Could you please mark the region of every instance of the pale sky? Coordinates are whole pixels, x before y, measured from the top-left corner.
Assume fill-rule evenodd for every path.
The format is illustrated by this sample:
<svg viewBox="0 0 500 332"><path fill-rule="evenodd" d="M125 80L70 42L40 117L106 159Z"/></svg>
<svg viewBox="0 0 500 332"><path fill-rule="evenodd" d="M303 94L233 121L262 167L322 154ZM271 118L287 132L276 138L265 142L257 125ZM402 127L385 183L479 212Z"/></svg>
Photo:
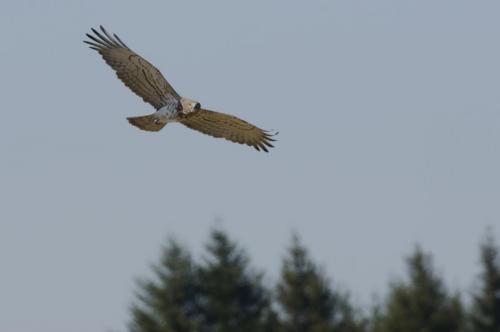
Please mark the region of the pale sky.
<svg viewBox="0 0 500 332"><path fill-rule="evenodd" d="M433 253L438 269L450 286L469 292L478 270L478 244L490 224L500 239L500 1L461 0L227 1L20 1L8 1L0 5L0 81L2 120L0 124L0 332L124 331L137 277L149 275L149 265L158 259L160 246L169 235L177 237L199 256L210 229L222 218L222 227L248 250L254 266L267 270L266 279L274 282L292 230L297 230L314 257L337 283L349 290L356 304L369 305L373 294L384 295L389 281L404 273L403 259L417 242ZM101 24L119 35L126 44L158 67L181 95L196 99L209 109L232 113L267 129L280 130L276 147L268 154L200 134L177 124L169 124L159 133L142 132L128 124L125 117L152 113L152 108L126 89L97 54L82 43L86 31Z"/></svg>

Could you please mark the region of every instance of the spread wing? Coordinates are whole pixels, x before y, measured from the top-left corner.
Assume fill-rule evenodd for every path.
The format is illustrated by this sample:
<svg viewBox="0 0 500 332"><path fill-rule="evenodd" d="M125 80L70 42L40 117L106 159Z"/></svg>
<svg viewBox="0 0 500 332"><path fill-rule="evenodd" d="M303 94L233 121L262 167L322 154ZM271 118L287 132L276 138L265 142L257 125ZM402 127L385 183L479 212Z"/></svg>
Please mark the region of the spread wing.
<svg viewBox="0 0 500 332"><path fill-rule="evenodd" d="M160 71L143 58L126 46L116 34L112 36L101 26L101 33L94 29L91 29L95 35L87 34L88 40L83 42L88 44L102 56L106 63L114 69L119 79L128 87L145 101L157 109L161 108L173 98L179 101L180 97L163 76Z"/></svg>
<svg viewBox="0 0 500 332"><path fill-rule="evenodd" d="M184 115L179 120L181 123L190 128L211 136L219 138L224 138L230 141L251 146L258 150L262 149L268 153L268 147L274 147L270 142L275 141L272 137L274 135L234 116L209 110L200 109Z"/></svg>

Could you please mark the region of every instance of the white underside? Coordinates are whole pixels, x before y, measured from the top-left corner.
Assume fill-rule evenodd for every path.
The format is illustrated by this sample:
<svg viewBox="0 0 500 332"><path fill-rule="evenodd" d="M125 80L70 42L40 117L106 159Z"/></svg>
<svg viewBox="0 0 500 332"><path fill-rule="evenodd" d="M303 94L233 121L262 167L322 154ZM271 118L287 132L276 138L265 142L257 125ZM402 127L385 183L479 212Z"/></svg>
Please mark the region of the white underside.
<svg viewBox="0 0 500 332"><path fill-rule="evenodd" d="M175 122L177 122L178 112L176 108L177 104L170 103L162 107L155 113L154 113L156 118L162 123Z"/></svg>
<svg viewBox="0 0 500 332"><path fill-rule="evenodd" d="M165 124L171 122L178 122L179 110L178 112L177 108L180 102L174 98L170 98L165 101L165 105L163 106L154 114L157 122L163 123ZM199 102L186 98L182 97L180 101L182 108L182 113L185 114L195 111L195 105Z"/></svg>

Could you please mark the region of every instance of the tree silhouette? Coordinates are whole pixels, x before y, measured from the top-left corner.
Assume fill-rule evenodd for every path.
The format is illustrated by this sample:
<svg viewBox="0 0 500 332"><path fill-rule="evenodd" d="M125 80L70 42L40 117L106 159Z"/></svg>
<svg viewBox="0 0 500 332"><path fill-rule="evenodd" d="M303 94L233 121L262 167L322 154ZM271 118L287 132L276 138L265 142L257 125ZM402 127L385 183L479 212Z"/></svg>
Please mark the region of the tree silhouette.
<svg viewBox="0 0 500 332"><path fill-rule="evenodd" d="M470 319L471 327L471 331L478 332L500 332L500 264L499 249L491 233L486 237L480 248L481 256L482 272L480 276L480 289L473 295L473 302Z"/></svg>
<svg viewBox="0 0 500 332"><path fill-rule="evenodd" d="M346 295L331 290L329 280L311 260L305 247L299 242L298 237L294 236L286 257L283 262L280 282L277 289L279 303L284 314L283 325L285 331L294 332L318 332L357 331L362 327L355 322L352 308L349 303Z"/></svg>
<svg viewBox="0 0 500 332"><path fill-rule="evenodd" d="M201 289L201 331L220 332L247 331L262 331L267 324L267 319L270 315L269 294L262 284L260 274L251 271L246 254L220 230L212 230L209 243L206 247L208 255L199 269L199 277Z"/></svg>
<svg viewBox="0 0 500 332"><path fill-rule="evenodd" d="M199 312L198 307L199 289L194 265L189 254L175 241L171 240L163 250L160 264L153 266L155 280L145 281L138 281L139 287L137 294L138 303L134 304L132 308L132 320L129 326L131 332L183 332L194 331L198 330Z"/></svg>
<svg viewBox="0 0 500 332"><path fill-rule="evenodd" d="M454 332L463 330L464 322L464 316L458 296L450 296L443 285L442 281L436 274L433 268L431 256L423 253L418 246L414 253L407 260L408 278L407 282L400 282L392 284L384 311L376 320L374 330L388 332L448 332Z"/></svg>

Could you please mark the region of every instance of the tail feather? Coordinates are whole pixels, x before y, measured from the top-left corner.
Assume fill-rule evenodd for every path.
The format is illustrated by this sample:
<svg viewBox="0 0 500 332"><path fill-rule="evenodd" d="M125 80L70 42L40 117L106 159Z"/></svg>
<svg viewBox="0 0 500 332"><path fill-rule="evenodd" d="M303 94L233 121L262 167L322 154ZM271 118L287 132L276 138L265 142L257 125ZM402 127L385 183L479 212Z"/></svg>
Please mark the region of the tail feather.
<svg viewBox="0 0 500 332"><path fill-rule="evenodd" d="M126 119L130 122L129 123L143 130L147 131L151 131L155 132L161 130L166 124L166 123L158 121L158 118L153 114L150 115L135 117L129 117Z"/></svg>

